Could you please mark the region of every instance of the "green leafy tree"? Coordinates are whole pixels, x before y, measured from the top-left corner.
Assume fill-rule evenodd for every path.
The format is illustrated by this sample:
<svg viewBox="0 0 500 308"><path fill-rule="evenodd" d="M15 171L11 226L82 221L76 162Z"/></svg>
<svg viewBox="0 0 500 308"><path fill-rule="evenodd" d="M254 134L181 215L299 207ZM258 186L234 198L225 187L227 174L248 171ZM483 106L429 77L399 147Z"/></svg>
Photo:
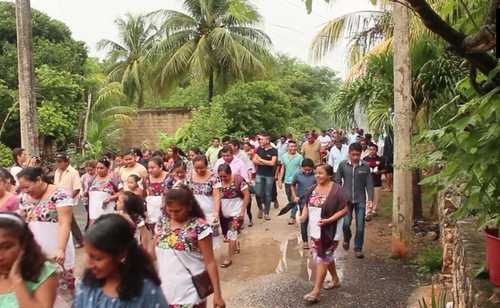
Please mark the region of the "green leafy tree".
<svg viewBox="0 0 500 308"><path fill-rule="evenodd" d="M227 134L227 128L230 122L227 116L226 110L221 102L214 100L213 104L201 106L193 111L192 118L189 122L183 125L176 133L175 139L182 148L187 149L195 147L199 147L201 149L206 149L209 145L214 137L216 136L220 137Z"/></svg>
<svg viewBox="0 0 500 308"><path fill-rule="evenodd" d="M138 108L144 106L147 79L147 65L146 58L153 45L156 31L155 26L149 22L147 17L142 15L134 15L128 14L123 18L118 18L115 22L118 28L119 34L119 42L115 42L107 39L101 40L98 44L98 49L105 49L109 51L108 57L112 64L109 74L111 80L121 82L125 93L130 100L136 100Z"/></svg>
<svg viewBox="0 0 500 308"><path fill-rule="evenodd" d="M154 15L163 17L160 34L164 36L154 48L154 55L158 62L157 71L157 83L160 88L168 88L189 74L195 78L205 78L208 82L208 101L211 102L214 92L214 82L224 86L235 79L244 80L264 72L268 63L273 60L269 52L271 40L265 33L254 27L262 20L257 11L245 0L184 0L185 13L171 10L161 10Z"/></svg>
<svg viewBox="0 0 500 308"><path fill-rule="evenodd" d="M223 95L215 97L214 102L220 103L230 120L228 124L228 132L231 134L240 133L246 135L251 135L264 130L273 135L278 135L286 132L289 122L292 108L287 94L276 84L271 81L255 81L247 83L239 83L235 85Z"/></svg>
<svg viewBox="0 0 500 308"><path fill-rule="evenodd" d="M53 116L59 119L63 118L71 122L62 125L71 130L63 132L59 129L47 129L53 133L58 132L56 138L62 140L64 135L69 143L73 141L78 120L78 112L82 110L82 96L83 90L80 83L84 70L84 64L87 58L87 50L84 43L71 38L71 32L65 24L52 18L37 10L32 10L33 20L33 58L37 80L35 91L38 101L38 107L42 108L42 112L55 109L60 113ZM0 120L5 121L1 137L2 142L12 147L19 146L20 135L19 128L19 114L17 104L17 90L18 84L17 67L16 32L15 7L13 3L0 1L0 89L0 103ZM51 106L42 107L46 103ZM48 135L51 139L55 136ZM74 87L80 87L77 91Z"/></svg>

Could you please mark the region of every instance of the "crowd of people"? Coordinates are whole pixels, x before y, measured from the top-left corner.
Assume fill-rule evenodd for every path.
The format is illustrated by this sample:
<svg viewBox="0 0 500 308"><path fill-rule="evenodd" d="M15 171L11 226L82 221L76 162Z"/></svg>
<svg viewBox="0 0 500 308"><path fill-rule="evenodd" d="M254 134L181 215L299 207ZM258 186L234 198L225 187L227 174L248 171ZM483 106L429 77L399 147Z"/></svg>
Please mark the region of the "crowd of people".
<svg viewBox="0 0 500 308"><path fill-rule="evenodd" d="M255 136L238 139L215 137L205 153L194 147L186 153L173 144L165 151L134 148L119 154L107 153L98 160L87 160L82 169L72 166L70 158L65 152L56 154L53 172L41 167L44 162L38 158L29 159L23 148L13 150L14 166L0 169L0 307L173 307L206 307L208 295L213 295L213 307L224 307L218 267L229 268L242 252L240 241L241 229L254 226L252 200L257 206L257 219L270 224L272 208L280 209L279 216L290 212L289 225L298 224L304 249L310 249L317 266L314 287L303 299L308 303L318 303L321 290L337 288L340 284L335 265L335 252L340 242L345 250L349 250L352 236L351 223L355 218L354 249L356 257L363 258L364 224L377 214L384 175L387 190L392 190L392 138L388 136L375 141L360 129L353 129L349 135L340 130L331 129L317 133L311 130L298 140L290 136L282 136L272 143L269 135L263 132ZM84 248L87 260L83 276L75 282L75 249ZM87 217L83 233L74 216L73 207L84 205ZM214 258L214 249L227 244L227 251L219 262ZM277 195L283 188L288 202L281 207ZM328 271L333 280L324 281Z"/></svg>

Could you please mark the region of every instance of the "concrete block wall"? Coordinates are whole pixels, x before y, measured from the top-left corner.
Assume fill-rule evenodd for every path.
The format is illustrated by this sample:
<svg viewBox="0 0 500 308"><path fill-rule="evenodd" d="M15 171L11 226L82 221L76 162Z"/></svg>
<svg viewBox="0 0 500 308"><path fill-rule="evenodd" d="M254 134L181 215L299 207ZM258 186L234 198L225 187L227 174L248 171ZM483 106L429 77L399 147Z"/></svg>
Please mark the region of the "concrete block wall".
<svg viewBox="0 0 500 308"><path fill-rule="evenodd" d="M128 123L123 127L120 145L125 149L135 146L136 147L140 147L144 145L151 149L156 149L158 146L160 133L165 133L170 136L174 136L176 132L180 127L191 119L191 112L189 109L179 108L166 108L162 109L147 109L139 110L130 123Z"/></svg>

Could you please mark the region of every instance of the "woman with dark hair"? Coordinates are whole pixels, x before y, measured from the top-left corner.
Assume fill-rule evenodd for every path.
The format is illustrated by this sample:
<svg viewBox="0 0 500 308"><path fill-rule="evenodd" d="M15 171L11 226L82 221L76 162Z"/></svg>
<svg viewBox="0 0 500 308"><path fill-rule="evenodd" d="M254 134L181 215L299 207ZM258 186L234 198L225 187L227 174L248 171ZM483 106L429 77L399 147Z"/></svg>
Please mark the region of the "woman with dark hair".
<svg viewBox="0 0 500 308"><path fill-rule="evenodd" d="M0 168L0 212L14 212L18 210L19 206L19 199L16 194L11 192L12 186L11 179L12 175L4 168Z"/></svg>
<svg viewBox="0 0 500 308"><path fill-rule="evenodd" d="M238 235L244 220L244 215L250 199L250 194L248 185L242 177L238 175L233 175L229 164L225 163L218 167L218 174L221 180L220 190L221 200L221 226L225 237L229 241L228 252L227 256L221 265L222 268L229 267L232 263L232 257L234 253L240 253L240 248L238 240Z"/></svg>
<svg viewBox="0 0 500 308"><path fill-rule="evenodd" d="M140 243L145 250L147 250L149 246L150 234L147 229L145 222L146 216L144 201L142 197L130 191L122 191L119 195L117 202L117 211L129 220L134 225L135 229L135 237L139 244Z"/></svg>
<svg viewBox="0 0 500 308"><path fill-rule="evenodd" d="M22 148L14 148L13 151L12 156L14 161L14 165L10 168L10 171L9 171L16 180L16 184L17 184L17 179L16 179L17 175L26 165L28 161L28 159L27 152Z"/></svg>
<svg viewBox="0 0 500 308"><path fill-rule="evenodd" d="M313 185L305 194L304 199L306 202L299 221L304 222L308 219L308 223L309 229L308 233L311 239L314 260L317 264L316 269L316 275L313 290L304 296L304 300L309 304L313 304L319 302L321 287L327 290L340 287L340 280L336 272L335 257L335 252L342 235L343 218L347 213L347 198L342 187L332 181L333 173L333 166L323 164L316 167L316 171L315 175L317 184ZM332 281L324 282L328 271L332 277Z"/></svg>
<svg viewBox="0 0 500 308"><path fill-rule="evenodd" d="M168 307L160 287L161 282L154 268L153 262L147 252L139 246L134 237L134 231L127 219L117 214L107 214L98 218L86 234L84 238L87 263L82 282L77 291L74 308L131 308L154 307L164 308Z"/></svg>
<svg viewBox="0 0 500 308"><path fill-rule="evenodd" d="M120 190L116 181L116 179L112 174L110 169L111 163L105 156L102 159L98 160L96 170L96 176L89 186L88 190L89 192L89 215L90 223L92 223L103 214L113 213L115 210L115 203L118 198L118 193Z"/></svg>
<svg viewBox="0 0 500 308"><path fill-rule="evenodd" d="M12 213L0 213L0 254L0 274L2 278L0 281L0 307L5 308L32 307L53 307L56 296L57 283L56 270L56 266L47 260L43 254L40 247L36 242L32 233L22 218L16 214Z"/></svg>
<svg viewBox="0 0 500 308"><path fill-rule="evenodd" d="M213 299L214 307L226 307L221 295L220 283L212 245L212 227L205 221L203 212L190 189L184 185L180 186L168 191L165 197L165 208L166 214L155 227L155 254L157 258L159 272L162 280L162 289L168 301L172 307L206 308L206 298L210 292L202 292L212 286L214 295ZM196 279L197 282L195 286L195 276L202 279Z"/></svg>
<svg viewBox="0 0 500 308"><path fill-rule="evenodd" d="M147 210L147 217L146 222L151 230L154 230L154 226L159 220L163 214L162 210L163 206L162 201L167 188L168 173L163 168L163 160L159 157L155 156L150 159L148 163L148 176L143 180L145 198Z"/></svg>
<svg viewBox="0 0 500 308"><path fill-rule="evenodd" d="M192 191L197 201L204 213L207 222L212 226L213 232L213 238L214 246L218 247L220 243L219 228L219 214L221 205L220 193L219 189L221 185L219 177L208 168L208 159L203 155L197 155L192 160L194 168L191 173L188 173L187 185Z"/></svg>
<svg viewBox="0 0 500 308"><path fill-rule="evenodd" d="M193 159L197 156L202 154L201 150L199 148L195 147L196 148L191 148L188 152L187 161L186 165L187 173L189 174L192 172L193 168L193 163L194 165Z"/></svg>
<svg viewBox="0 0 500 308"><path fill-rule="evenodd" d="M19 187L22 192L20 205L20 209L34 235L35 240L39 243L43 251L49 258L53 259L61 266L63 273L59 278L59 287L58 294L64 297L64 300L69 307L73 297L74 285L73 271L75 264L75 249L70 231L73 213L73 199L66 192L63 188L58 188L54 185L48 183L46 177L41 168L36 168L31 167L23 169L18 175Z"/></svg>
<svg viewBox="0 0 500 308"><path fill-rule="evenodd" d="M166 189L169 190L174 188L180 185L185 185L187 180L187 173L186 164L181 160L177 160L174 164L169 176L166 181Z"/></svg>

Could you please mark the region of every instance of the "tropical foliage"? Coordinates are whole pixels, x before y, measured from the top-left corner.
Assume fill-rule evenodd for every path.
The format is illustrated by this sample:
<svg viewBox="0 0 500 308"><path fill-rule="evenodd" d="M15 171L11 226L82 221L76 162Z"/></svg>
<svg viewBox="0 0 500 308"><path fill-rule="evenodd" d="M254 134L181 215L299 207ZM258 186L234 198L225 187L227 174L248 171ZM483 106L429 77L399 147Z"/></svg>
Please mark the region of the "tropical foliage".
<svg viewBox="0 0 500 308"><path fill-rule="evenodd" d="M120 81L128 100L136 102L138 107L143 107L145 100L145 94L148 82L148 67L147 58L155 41L156 28L144 15L136 15L126 14L125 18L119 18L114 22L118 28L120 42L116 42L105 39L101 40L98 44L98 48L109 50L108 59L111 64L109 68L109 74L111 81Z"/></svg>
<svg viewBox="0 0 500 308"><path fill-rule="evenodd" d="M185 12L166 10L155 12L153 16L162 18L160 33L163 36L159 43L155 45L153 54L159 63L157 67L157 84L162 89L171 88L174 82L179 82L188 75L208 80L208 101L211 101L214 94L214 83L223 88L235 79L244 80L257 75L262 75L265 71L267 66L272 60L269 50L271 42L268 36L262 31L254 27L262 20L260 16L254 7L244 0L204 0L198 1L184 0Z"/></svg>
<svg viewBox="0 0 500 308"><path fill-rule="evenodd" d="M83 42L76 41L71 38L71 32L68 27L59 21L53 19L37 10L33 10L33 46L34 54L33 58L37 80L36 94L40 116L40 132L47 137L43 141L49 142L57 141L74 142L78 123L78 116L83 108L82 100L84 65L87 58L87 50ZM11 147L19 146L19 117L17 101L17 62L15 9L14 4L9 2L0 2L0 119L2 126L0 140Z"/></svg>

